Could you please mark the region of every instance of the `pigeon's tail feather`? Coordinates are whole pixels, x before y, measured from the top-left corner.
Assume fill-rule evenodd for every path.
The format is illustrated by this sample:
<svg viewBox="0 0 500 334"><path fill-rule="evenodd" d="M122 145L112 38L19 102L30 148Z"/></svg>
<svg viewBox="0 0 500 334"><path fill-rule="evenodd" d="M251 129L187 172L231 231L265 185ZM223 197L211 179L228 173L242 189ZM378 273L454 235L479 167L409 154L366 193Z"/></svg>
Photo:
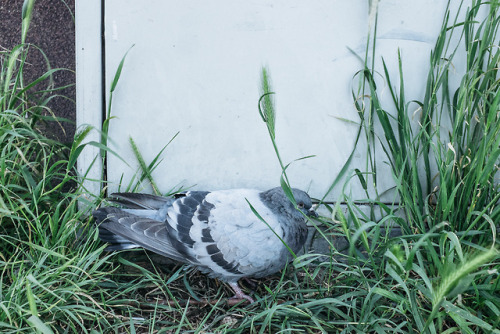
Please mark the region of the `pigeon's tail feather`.
<svg viewBox="0 0 500 334"><path fill-rule="evenodd" d="M130 249L140 247L129 240L109 231L109 230L103 228L101 223L107 219L108 219L108 215L113 214L119 213L121 211L119 208L109 207L95 210L92 214L98 226L99 230L99 238L104 242L110 244L104 249L107 251L114 251L119 250Z"/></svg>
<svg viewBox="0 0 500 334"><path fill-rule="evenodd" d="M164 197L147 194L135 193L114 193L110 196L109 200L113 202L121 205L124 207L132 209L142 209L157 210L163 207L172 203L174 199L170 197Z"/></svg>
<svg viewBox="0 0 500 334"><path fill-rule="evenodd" d="M121 209L114 207L102 207L104 208L97 209L92 212L92 215L96 222L99 227L102 222L103 222L108 219L108 215L120 213Z"/></svg>
<svg viewBox="0 0 500 334"><path fill-rule="evenodd" d="M117 250L141 247L149 250L169 258L185 263L189 263L185 256L183 255L170 243L165 223L155 220L149 218L141 217L115 207L106 207L96 210L92 213L99 227L99 237L105 242L109 242L108 250Z"/></svg>
<svg viewBox="0 0 500 334"><path fill-rule="evenodd" d="M109 244L105 249L105 251L112 251L130 249L141 247L131 242L127 239L120 236L111 232L105 228L99 227L99 236L100 240Z"/></svg>

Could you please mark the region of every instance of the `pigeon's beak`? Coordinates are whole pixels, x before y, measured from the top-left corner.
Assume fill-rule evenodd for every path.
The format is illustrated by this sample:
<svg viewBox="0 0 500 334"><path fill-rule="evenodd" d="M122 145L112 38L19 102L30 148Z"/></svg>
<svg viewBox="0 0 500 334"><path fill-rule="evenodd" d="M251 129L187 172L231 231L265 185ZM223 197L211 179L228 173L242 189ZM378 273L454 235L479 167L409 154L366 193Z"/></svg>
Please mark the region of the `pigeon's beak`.
<svg viewBox="0 0 500 334"><path fill-rule="evenodd" d="M308 210L306 214L308 217L312 217L317 218L318 216L318 215L314 209L312 208Z"/></svg>

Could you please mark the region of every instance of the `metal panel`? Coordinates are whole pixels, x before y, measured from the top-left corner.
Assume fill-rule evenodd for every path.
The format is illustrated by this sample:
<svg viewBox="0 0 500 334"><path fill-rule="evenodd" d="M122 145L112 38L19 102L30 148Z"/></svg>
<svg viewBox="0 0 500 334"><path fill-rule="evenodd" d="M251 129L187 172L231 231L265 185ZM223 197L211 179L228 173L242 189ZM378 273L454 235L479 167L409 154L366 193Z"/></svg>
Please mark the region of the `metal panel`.
<svg viewBox="0 0 500 334"><path fill-rule="evenodd" d="M76 19L76 84L77 88L76 95L76 113L77 131L88 125L95 127L97 131L91 132L87 138L87 142L100 140L100 132L102 121L102 103L103 98L102 75L103 74L102 63L101 0L88 0L84 1L76 1L75 7ZM79 174L86 177L88 181L84 182L84 186L88 189L90 193L99 194L101 187L101 183L97 180L101 179L102 162L99 156L99 150L93 146L87 146L83 151L78 160L77 166Z"/></svg>
<svg viewBox="0 0 500 334"><path fill-rule="evenodd" d="M277 107L277 143L285 163L311 154L316 157L292 163L288 171L292 185L309 191L314 197L322 197L342 167L353 148L357 126L341 119L359 120L352 101L352 89L356 89L357 80L352 78L362 65L348 48L363 57L369 21L368 1L314 0L245 1L223 0L206 1L200 0L175 1L171 0L107 0L105 4L106 76L108 86L124 53L134 44L127 58L114 96L110 134L113 147L128 163L129 167L113 155L108 159L108 175L113 191L122 177L125 182L131 179L138 166L129 144L129 136L134 139L148 163L179 130L179 135L163 154L164 160L154 174L162 192L178 184L203 189L218 189L238 187L267 188L278 185L281 171L265 127L258 113L260 67L266 65L270 69ZM397 49L401 47L407 84L406 94L417 97L423 95L430 51L439 30L446 5L445 1L406 1L389 0L380 2L378 56L384 56L390 68L397 69ZM389 188L394 183L381 155L379 192ZM367 164L362 142L351 166L362 169ZM352 181L352 196L364 196L361 187ZM383 98L390 99L387 86ZM338 191L329 197L336 201Z"/></svg>

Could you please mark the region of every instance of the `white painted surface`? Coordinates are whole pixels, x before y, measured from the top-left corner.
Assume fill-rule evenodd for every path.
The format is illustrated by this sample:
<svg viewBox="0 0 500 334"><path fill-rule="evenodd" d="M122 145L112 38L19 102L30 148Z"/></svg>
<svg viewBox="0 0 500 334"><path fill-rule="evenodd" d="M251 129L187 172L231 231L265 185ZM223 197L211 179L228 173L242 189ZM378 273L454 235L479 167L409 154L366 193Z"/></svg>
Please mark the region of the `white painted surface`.
<svg viewBox="0 0 500 334"><path fill-rule="evenodd" d="M85 1L76 1L75 5L76 21L76 84L77 88L76 95L76 113L77 131L81 130L86 126L92 126L97 128L87 136L86 142L94 141L99 142L102 119L102 65L101 30L101 0L87 0ZM100 194L101 183L95 180L101 180L102 161L99 157L99 150L94 146L87 145L77 161L78 174L87 178L83 185L93 194Z"/></svg>
<svg viewBox="0 0 500 334"><path fill-rule="evenodd" d="M166 191L178 184L203 189L221 189L239 187L269 188L278 185L281 171L264 124L257 111L261 65L269 66L274 90L277 113L277 141L284 163L309 155L317 157L293 163L288 172L292 185L309 191L315 197L322 197L344 164L353 147L357 127L338 118L359 121L353 105L351 90L358 85L353 76L362 66L348 48L363 56L368 28L368 1L316 0L252 0L177 1L169 0L107 0L105 9L106 77L109 84L123 55L135 43L126 60L122 75L114 96L112 114L118 118L111 122L110 134L114 148L131 166L126 165L114 156L109 156L108 177L114 191L122 176L126 185L138 167L128 141L129 135L134 139L148 163L176 133L181 132L163 154L164 160L154 174L161 190ZM389 0L380 2L378 34L378 56L384 56L388 66L397 71L397 48L401 49L404 65L407 96L419 98L423 95L430 51L439 31L447 1L428 0L410 1ZM392 186L392 178L381 157L379 192ZM364 148L362 142L350 167L365 170ZM357 183L352 182L353 197L364 197ZM329 197L335 201L339 194L338 190ZM389 92L386 86L383 97L389 99Z"/></svg>

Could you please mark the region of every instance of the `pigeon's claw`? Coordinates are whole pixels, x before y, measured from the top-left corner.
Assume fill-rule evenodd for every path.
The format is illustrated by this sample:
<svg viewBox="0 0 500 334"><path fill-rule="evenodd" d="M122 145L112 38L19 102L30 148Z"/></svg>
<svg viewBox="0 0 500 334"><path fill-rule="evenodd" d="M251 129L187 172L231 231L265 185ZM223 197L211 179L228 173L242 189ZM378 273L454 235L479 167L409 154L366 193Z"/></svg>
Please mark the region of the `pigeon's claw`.
<svg viewBox="0 0 500 334"><path fill-rule="evenodd" d="M248 301L251 304L255 302L252 298L244 293L243 292L236 282L235 282L228 283L234 291L235 293L235 295L229 299L237 300L236 299L242 300L243 299L244 299Z"/></svg>

